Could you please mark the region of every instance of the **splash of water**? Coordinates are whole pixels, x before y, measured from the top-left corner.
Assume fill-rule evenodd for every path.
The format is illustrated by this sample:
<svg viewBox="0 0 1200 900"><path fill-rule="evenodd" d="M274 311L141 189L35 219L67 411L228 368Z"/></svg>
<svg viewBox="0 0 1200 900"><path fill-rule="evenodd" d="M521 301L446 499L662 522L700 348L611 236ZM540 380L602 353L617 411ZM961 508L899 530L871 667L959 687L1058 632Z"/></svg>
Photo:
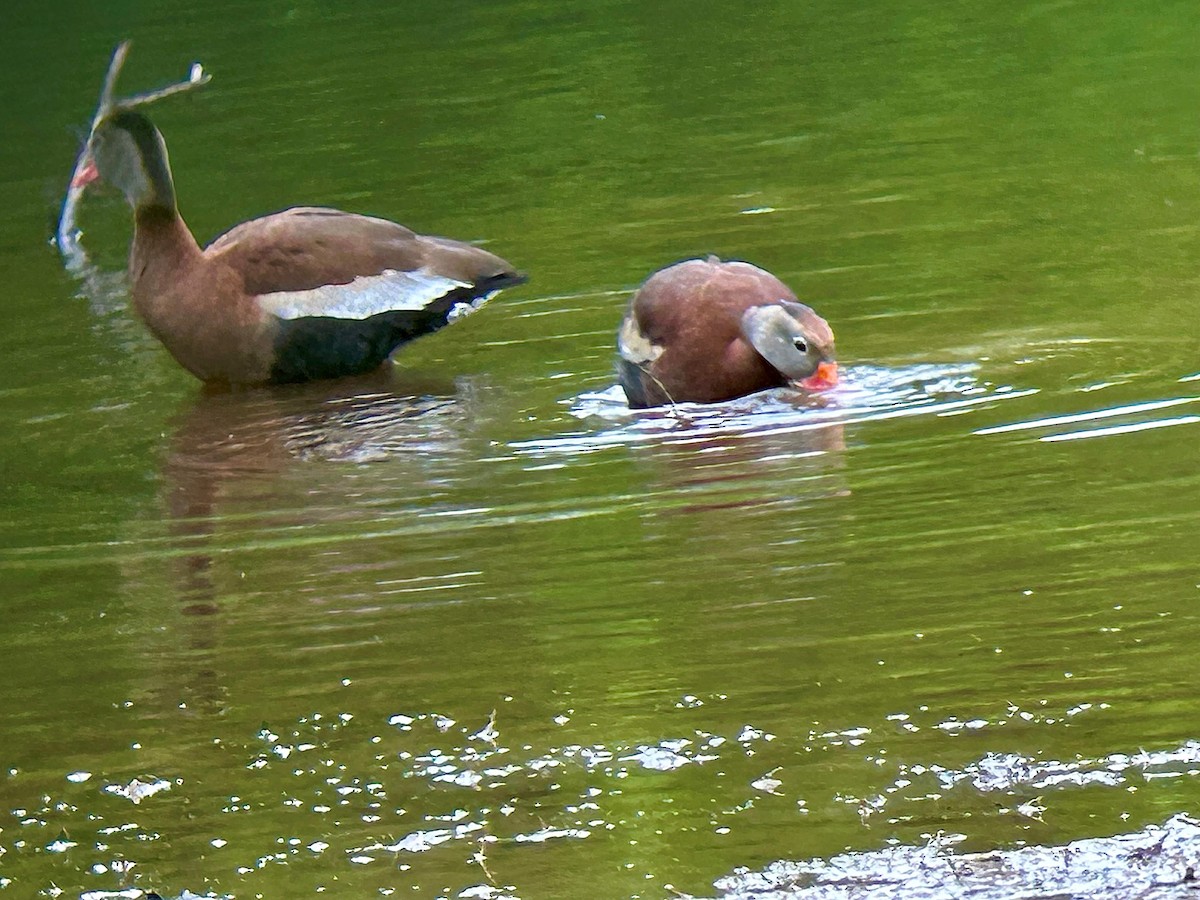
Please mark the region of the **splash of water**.
<svg viewBox="0 0 1200 900"><path fill-rule="evenodd" d="M697 443L717 437L763 436L816 430L841 425L915 415L954 415L976 406L1031 395L1034 390L1020 390L1008 385L997 385L979 378L975 364L946 365L924 364L895 368L865 365L844 368L838 388L811 396L783 387L718 404L685 403L651 410L630 410L619 386L578 396L571 402L570 413L585 423L602 422L608 427L583 430L561 436L510 443L514 451L538 457L585 454L617 446Z"/></svg>

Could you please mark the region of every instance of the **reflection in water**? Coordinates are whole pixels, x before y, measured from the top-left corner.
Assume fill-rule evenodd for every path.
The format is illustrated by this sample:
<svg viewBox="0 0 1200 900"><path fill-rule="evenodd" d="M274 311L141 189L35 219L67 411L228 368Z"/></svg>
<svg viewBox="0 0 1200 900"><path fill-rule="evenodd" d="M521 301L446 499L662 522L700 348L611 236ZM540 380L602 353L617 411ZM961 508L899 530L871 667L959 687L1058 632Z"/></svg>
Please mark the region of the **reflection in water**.
<svg viewBox="0 0 1200 900"><path fill-rule="evenodd" d="M403 454L445 454L453 451L460 438L458 427L470 386L458 387L449 380L399 383L385 372L371 377L321 384L243 392L203 392L177 425L164 469L172 521L181 522L214 516L221 493L230 493L237 482L282 472L296 463L319 460L342 463L375 462Z"/></svg>
<svg viewBox="0 0 1200 900"><path fill-rule="evenodd" d="M461 400L453 381L398 383L388 372L362 378L284 388L243 391L204 390L177 424L166 466L167 481L172 485L170 506L172 518L213 514L214 488L223 483L280 470L293 462L311 460L358 463L382 460L400 453L443 452L455 444L454 412Z"/></svg>
<svg viewBox="0 0 1200 900"><path fill-rule="evenodd" d="M656 474L657 487L673 500L663 503L662 516L643 521L639 527L658 535L672 514L710 514L696 540L720 541L732 533L767 535L809 527L816 517L805 513L794 519L788 513L816 500L849 495L851 489L843 471L847 427L871 421L925 415L944 416L1037 393L981 380L976 374L978 366L925 364L893 368L865 365L844 367L838 388L810 396L784 387L717 404L684 404L648 410L630 410L619 386L580 395L571 402L570 413L591 428L551 437L512 442L508 445L519 455L557 465L586 464L594 453L623 448L634 452L634 458ZM756 517L758 512L777 507L783 519L773 522ZM747 578L754 578L755 567L747 563Z"/></svg>
<svg viewBox="0 0 1200 900"><path fill-rule="evenodd" d="M211 391L202 393L177 426L163 470L172 533L180 538L182 547L200 547L222 517L221 501L256 484L261 492L269 489L270 478L298 464L318 460L342 463L377 462L399 454L448 454L457 443L461 399L450 381L398 384L386 373L365 378L285 389L267 389L243 392ZM328 508L297 503L288 512L300 526L329 513ZM188 565L193 575L206 571L210 562L199 555Z"/></svg>
<svg viewBox="0 0 1200 900"><path fill-rule="evenodd" d="M676 514L771 506L785 498L792 500L807 487L815 497L844 493L846 489L823 478L815 482L798 476L797 464L813 474L827 475L842 462L841 452L846 449L842 424L834 422L812 430L732 434L709 434L663 455L664 485L681 491L683 497L696 496L697 500L673 508Z"/></svg>
<svg viewBox="0 0 1200 900"><path fill-rule="evenodd" d="M427 463L454 453L462 436L459 426L471 393L468 385L457 386L451 381L399 381L389 372L330 383L245 391L203 391L178 421L162 471L172 553L172 589L182 615L191 617L186 629L187 648L200 654L188 668L185 695L210 705L221 696L216 674L204 663L204 656L216 648L221 592L213 566L218 556L231 550L217 534L249 516L265 516L275 529L293 533L344 517L353 504L337 492L330 502L309 502L308 495L321 481L319 463L354 465L407 455Z"/></svg>

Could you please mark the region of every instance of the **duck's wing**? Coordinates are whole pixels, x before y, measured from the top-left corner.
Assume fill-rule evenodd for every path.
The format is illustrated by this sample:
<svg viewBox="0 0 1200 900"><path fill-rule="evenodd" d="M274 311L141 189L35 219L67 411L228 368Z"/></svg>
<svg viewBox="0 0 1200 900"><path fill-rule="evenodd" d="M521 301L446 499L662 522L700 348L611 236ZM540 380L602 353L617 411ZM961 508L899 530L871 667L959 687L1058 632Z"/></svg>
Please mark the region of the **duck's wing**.
<svg viewBox="0 0 1200 900"><path fill-rule="evenodd" d="M505 260L483 249L462 242L418 235L404 226L382 219L323 208L296 208L241 224L215 240L205 251L206 256L224 263L240 275L247 294L257 297L260 307L286 320L311 316L360 319L388 311L420 310L453 293L456 302L476 298L524 280Z"/></svg>
<svg viewBox="0 0 1200 900"><path fill-rule="evenodd" d="M434 331L481 306L497 290L526 280L503 259L477 247L449 239L421 236L391 221L322 208L296 208L239 225L212 243L204 253L236 273L254 304L275 323L271 381L281 382L305 381L367 372L381 365L398 345Z"/></svg>

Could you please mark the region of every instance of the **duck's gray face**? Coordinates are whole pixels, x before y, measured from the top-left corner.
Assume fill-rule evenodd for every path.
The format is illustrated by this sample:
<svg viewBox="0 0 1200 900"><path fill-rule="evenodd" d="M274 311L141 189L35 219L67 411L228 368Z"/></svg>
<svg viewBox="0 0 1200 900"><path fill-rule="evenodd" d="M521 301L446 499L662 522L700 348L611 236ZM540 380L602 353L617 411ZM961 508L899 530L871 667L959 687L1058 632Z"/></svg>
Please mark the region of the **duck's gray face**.
<svg viewBox="0 0 1200 900"><path fill-rule="evenodd" d="M151 203L173 204L174 200L166 147L161 135L145 116L129 110L118 110L98 123L89 140L88 148L99 177L122 191L134 208Z"/></svg>
<svg viewBox="0 0 1200 900"><path fill-rule="evenodd" d="M743 332L757 352L790 381L808 390L819 390L837 385L837 366L834 360L834 343L833 334L827 323L807 306L790 301L753 307L746 310L742 318Z"/></svg>

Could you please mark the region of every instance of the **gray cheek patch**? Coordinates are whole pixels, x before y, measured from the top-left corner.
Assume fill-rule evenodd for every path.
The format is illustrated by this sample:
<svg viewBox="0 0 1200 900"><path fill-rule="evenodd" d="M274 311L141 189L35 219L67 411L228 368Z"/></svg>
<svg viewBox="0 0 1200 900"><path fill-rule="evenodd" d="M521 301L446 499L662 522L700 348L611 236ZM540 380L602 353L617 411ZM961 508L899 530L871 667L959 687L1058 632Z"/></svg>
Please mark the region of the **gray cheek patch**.
<svg viewBox="0 0 1200 900"><path fill-rule="evenodd" d="M407 272L386 270L378 275L360 276L348 284L330 285L302 291L266 293L258 297L258 303L263 310L285 320L316 317L362 320L390 311L419 311L456 289L469 288L469 284L453 279L420 271Z"/></svg>

